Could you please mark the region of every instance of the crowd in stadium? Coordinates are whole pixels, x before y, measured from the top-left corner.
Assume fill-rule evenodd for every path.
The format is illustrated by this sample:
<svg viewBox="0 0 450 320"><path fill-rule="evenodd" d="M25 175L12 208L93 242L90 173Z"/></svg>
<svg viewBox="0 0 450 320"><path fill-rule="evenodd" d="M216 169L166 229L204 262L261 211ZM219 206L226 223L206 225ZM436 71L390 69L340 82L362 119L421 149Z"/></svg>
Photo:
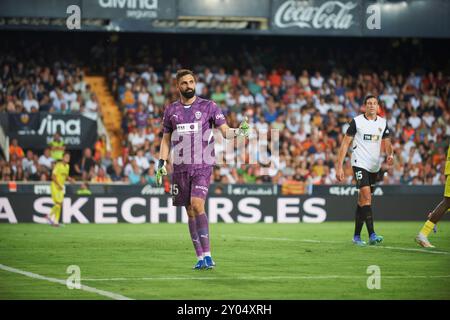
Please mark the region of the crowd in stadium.
<svg viewBox="0 0 450 320"><path fill-rule="evenodd" d="M351 118L361 113L363 99L367 93L378 95L380 99L380 115L387 118L396 155L394 168L383 168L388 171L381 184L443 184L445 179L443 174L446 148L450 137L450 80L442 71L397 73L388 71L368 72L361 70L353 74L336 67L328 75L309 68L299 69L297 73L287 68L265 69L257 59L262 57L253 51L250 55L255 63L243 69L222 67L217 61L223 61L226 57L217 57L207 64L199 63L192 67L198 76L196 92L199 96L214 100L225 112L229 125L236 128L246 114L257 133L266 133L273 129L280 129L280 159L267 168L258 164L241 166L222 164L215 169L214 181L226 183L252 183L267 182L279 184L301 182L309 184L329 184L336 183L334 167L338 148ZM158 74L150 64L119 66L111 75L111 87L124 112L123 131L129 133L126 151L146 154L154 161L158 150L162 116L165 105L177 99L174 76L176 69L185 65L173 59L168 67ZM353 176L350 163L346 162L347 183L351 183ZM215 150L221 152L220 135L216 135L219 145ZM194 52L193 56L201 56L201 52Z"/></svg>
<svg viewBox="0 0 450 320"><path fill-rule="evenodd" d="M445 153L450 139L450 79L443 71L413 70L398 72L389 69L369 71L362 62L360 69L334 63L329 72L321 72L317 64L307 63L290 67L265 63L265 53L258 54L255 47L253 52L243 52L242 68L232 67L232 56L206 56L200 61L186 65L182 55L164 66L156 57L139 60L143 63L126 63L114 65L108 75L111 90L123 114L122 128L125 135L122 158L112 159L110 153L105 151L104 138L91 148L84 150L82 158L71 172L81 180L99 182L124 181L133 184L155 184L155 164L158 158L164 106L177 99L174 74L179 67L190 67L197 75L196 95L215 101L225 113L230 127L237 127L246 115L255 133L264 134L275 128L280 131L279 160L274 159L268 164L236 165L225 163L215 168L212 180L223 183L326 184L336 183L334 165L339 147L350 120L361 112L363 99L369 93L380 96L380 115L387 118L395 151L395 164L383 178L382 184L444 184ZM0 111L16 113L45 111L59 113L78 112L95 119L98 109L96 97L84 82L82 69L58 63L44 66L3 59L0 76ZM4 159L0 161L1 180L48 180L52 161L49 148L41 155L22 149L12 140L9 164ZM259 144L258 157L273 151L264 144ZM354 177L348 160L345 169L348 184ZM220 157L223 151L221 138L217 136L217 152ZM150 55L145 47L139 53L143 56Z"/></svg>

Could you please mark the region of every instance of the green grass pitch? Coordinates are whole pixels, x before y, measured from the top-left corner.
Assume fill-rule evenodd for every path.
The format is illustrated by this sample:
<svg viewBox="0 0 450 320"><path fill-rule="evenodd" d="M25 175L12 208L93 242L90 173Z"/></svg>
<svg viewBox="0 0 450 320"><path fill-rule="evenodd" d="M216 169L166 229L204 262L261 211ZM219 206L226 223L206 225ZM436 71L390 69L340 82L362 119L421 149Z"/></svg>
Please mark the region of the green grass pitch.
<svg viewBox="0 0 450 320"><path fill-rule="evenodd" d="M438 233L429 236L436 249L424 249L417 246L413 240L423 222L375 222L376 231L386 238L382 246L357 247L351 244L353 222L327 222L322 224L214 224L210 226L211 244L213 257L217 264L214 270L195 271L191 269L195 262L193 248L186 224L144 224L90 225L72 224L59 229L37 224L0 225L0 264L54 279L66 280L70 276L66 272L68 265L76 265L81 268L81 284L134 299L273 299L277 300L302 299L450 299L450 222L439 223ZM109 299L99 294L75 289L69 290L66 285L29 277L0 268L0 299ZM379 266L381 273L381 288L369 290L367 286L367 268L371 265ZM365 228L362 237L367 238Z"/></svg>

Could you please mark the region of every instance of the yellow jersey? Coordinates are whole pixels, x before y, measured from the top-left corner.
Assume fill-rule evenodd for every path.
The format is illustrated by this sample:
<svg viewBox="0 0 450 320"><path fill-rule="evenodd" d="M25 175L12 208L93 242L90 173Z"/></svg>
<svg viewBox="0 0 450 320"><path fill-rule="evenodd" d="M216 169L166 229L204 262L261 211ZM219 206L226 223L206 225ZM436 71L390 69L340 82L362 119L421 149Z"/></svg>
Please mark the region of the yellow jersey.
<svg viewBox="0 0 450 320"><path fill-rule="evenodd" d="M445 168L445 173L443 174L447 175L450 175L450 146L449 144L447 155L446 163Z"/></svg>
<svg viewBox="0 0 450 320"><path fill-rule="evenodd" d="M64 155L64 150L51 150L51 158L52 158L57 161L62 159ZM64 142L61 140L58 142L54 140L53 140L49 143L50 147L62 147L64 146Z"/></svg>
<svg viewBox="0 0 450 320"><path fill-rule="evenodd" d="M69 175L69 171L70 167L69 164L66 164L62 162L57 162L52 172L52 173L56 178L57 181L59 185L63 186L65 184L66 180Z"/></svg>

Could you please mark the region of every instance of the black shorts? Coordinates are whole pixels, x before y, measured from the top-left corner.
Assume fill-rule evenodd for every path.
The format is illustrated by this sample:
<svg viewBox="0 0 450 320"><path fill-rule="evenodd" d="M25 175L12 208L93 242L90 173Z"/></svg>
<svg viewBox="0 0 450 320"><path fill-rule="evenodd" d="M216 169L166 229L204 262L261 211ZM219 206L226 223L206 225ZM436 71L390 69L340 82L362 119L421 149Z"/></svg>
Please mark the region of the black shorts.
<svg viewBox="0 0 450 320"><path fill-rule="evenodd" d="M361 187L368 186L371 188L371 192L373 192L374 188L375 185L378 180L378 172L372 173L362 168L353 166L352 168L353 168L354 175L356 182L356 186L357 186L359 190Z"/></svg>

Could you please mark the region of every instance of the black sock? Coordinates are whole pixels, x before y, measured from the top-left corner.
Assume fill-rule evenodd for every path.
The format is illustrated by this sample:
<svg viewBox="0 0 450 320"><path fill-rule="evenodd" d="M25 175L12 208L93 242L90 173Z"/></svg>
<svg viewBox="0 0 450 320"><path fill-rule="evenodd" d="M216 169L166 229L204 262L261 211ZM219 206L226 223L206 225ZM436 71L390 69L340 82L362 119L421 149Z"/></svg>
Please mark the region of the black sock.
<svg viewBox="0 0 450 320"><path fill-rule="evenodd" d="M358 204L357 206L355 216L355 230L354 235L356 236L360 236L361 232L363 226L365 221L365 217L362 211L362 206L361 208Z"/></svg>
<svg viewBox="0 0 450 320"><path fill-rule="evenodd" d="M365 205L367 206L363 206L361 210L364 212L366 224L367 229L369 236L373 234L374 233L374 229L373 216L372 210L370 205Z"/></svg>

